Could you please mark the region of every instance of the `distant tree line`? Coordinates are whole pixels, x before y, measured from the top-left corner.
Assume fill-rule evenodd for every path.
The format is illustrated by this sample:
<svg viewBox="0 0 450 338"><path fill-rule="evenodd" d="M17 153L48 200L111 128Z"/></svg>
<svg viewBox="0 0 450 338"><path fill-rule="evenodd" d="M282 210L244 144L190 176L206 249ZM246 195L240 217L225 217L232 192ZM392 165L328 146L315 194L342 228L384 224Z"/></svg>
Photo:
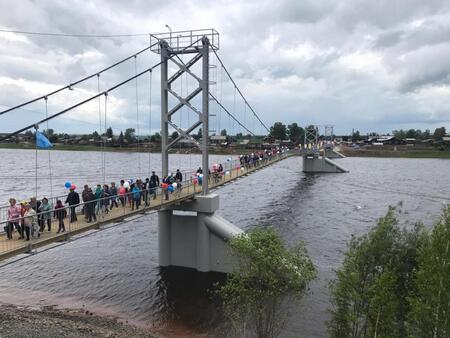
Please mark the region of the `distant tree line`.
<svg viewBox="0 0 450 338"><path fill-rule="evenodd" d="M427 129L423 131L419 129L413 129L405 130L401 129L399 130L395 130L392 132L395 137L399 139L412 138L422 140L431 139L431 138L435 140L440 140L445 136L446 132L446 128L444 127L439 127L441 128L436 128L433 134L432 135L429 129Z"/></svg>

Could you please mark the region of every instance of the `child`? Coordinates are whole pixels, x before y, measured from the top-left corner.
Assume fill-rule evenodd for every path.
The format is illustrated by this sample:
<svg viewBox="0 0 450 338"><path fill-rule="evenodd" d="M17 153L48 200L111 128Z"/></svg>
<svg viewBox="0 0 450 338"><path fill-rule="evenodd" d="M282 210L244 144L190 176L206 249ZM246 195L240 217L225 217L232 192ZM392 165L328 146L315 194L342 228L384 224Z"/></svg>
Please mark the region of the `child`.
<svg viewBox="0 0 450 338"><path fill-rule="evenodd" d="M66 210L61 200L57 200L54 212L54 216L58 219L58 225L59 225L57 233L64 232L65 232L64 218L66 217Z"/></svg>

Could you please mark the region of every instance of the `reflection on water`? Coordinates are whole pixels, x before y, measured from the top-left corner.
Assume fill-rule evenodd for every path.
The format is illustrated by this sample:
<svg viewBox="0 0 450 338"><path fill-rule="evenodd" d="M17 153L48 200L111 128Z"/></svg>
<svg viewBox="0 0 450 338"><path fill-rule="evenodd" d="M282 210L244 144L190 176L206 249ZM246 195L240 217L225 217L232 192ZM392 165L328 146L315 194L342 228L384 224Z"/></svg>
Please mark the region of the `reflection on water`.
<svg viewBox="0 0 450 338"><path fill-rule="evenodd" d="M440 160L360 158L349 158L338 160L350 170L350 174L306 175L301 172L301 159L290 158L228 185L217 191L220 196L220 214L244 230L260 226L274 226L289 246L303 240L318 269L318 279L312 283L310 291L296 308L283 336L327 337L324 322L328 319L329 295L327 285L333 277L333 269L339 266L347 242L353 234L364 234L389 207L403 200L403 212L400 216L400 224L422 220L429 226L437 219L450 185L450 177L441 174L450 171L450 161ZM193 331L210 333L222 326L222 314L216 310L216 303L207 291L215 281L223 281L224 276L220 274L202 274L189 269L159 269L158 264L157 214L152 214L71 242L0 269L0 301L35 304L61 304L66 307L87 307L92 311L116 315L140 325L163 327L170 329L178 328L179 336L193 335ZM182 162L189 162L189 157L184 157ZM78 156L92 156L86 152ZM95 168L90 168L91 175L95 173ZM177 335L172 330L168 336Z"/></svg>
<svg viewBox="0 0 450 338"><path fill-rule="evenodd" d="M190 329L203 332L209 331L213 328L219 329L223 320L223 315L220 309L220 301L214 291L216 283L222 283L226 280L226 275L222 273L206 272L198 272L193 269L174 267L160 267L158 278L155 284L155 289L156 299L154 305L154 309L156 309L156 316L163 327L175 323L183 322Z"/></svg>

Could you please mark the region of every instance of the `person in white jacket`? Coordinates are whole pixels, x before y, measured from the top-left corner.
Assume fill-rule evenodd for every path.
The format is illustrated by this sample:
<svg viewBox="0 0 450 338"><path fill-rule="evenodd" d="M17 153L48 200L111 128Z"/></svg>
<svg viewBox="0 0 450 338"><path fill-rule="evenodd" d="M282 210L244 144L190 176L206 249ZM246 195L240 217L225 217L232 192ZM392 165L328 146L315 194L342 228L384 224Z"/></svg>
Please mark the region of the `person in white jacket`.
<svg viewBox="0 0 450 338"><path fill-rule="evenodd" d="M38 238L40 237L38 221L36 212L33 208L32 209L30 204L28 202L25 207L26 210L24 216L24 222L26 237L26 241L30 240L30 231L34 238Z"/></svg>

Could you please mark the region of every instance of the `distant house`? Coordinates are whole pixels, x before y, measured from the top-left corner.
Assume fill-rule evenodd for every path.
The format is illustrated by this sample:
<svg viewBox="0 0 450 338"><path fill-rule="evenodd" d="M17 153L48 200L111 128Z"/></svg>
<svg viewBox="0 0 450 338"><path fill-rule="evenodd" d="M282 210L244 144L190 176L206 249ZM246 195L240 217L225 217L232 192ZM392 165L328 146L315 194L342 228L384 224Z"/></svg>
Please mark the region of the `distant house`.
<svg viewBox="0 0 450 338"><path fill-rule="evenodd" d="M383 145L399 145L404 144L407 142L396 137L394 136L387 136L385 137L381 137L377 139L378 144L379 143L383 143Z"/></svg>
<svg viewBox="0 0 450 338"><path fill-rule="evenodd" d="M210 144L213 145L220 145L227 142L227 136L217 135L214 135L210 136Z"/></svg>

